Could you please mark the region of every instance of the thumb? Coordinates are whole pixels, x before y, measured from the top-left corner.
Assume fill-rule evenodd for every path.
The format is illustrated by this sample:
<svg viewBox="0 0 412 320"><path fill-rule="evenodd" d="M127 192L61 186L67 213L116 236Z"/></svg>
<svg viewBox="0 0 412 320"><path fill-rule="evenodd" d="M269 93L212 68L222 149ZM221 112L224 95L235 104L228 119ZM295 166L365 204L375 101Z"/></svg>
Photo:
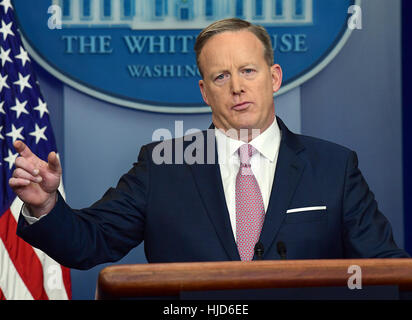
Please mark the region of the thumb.
<svg viewBox="0 0 412 320"><path fill-rule="evenodd" d="M48 165L49 169L55 173L61 174L62 172L62 170L59 159L56 153L54 152L50 152L48 156Z"/></svg>

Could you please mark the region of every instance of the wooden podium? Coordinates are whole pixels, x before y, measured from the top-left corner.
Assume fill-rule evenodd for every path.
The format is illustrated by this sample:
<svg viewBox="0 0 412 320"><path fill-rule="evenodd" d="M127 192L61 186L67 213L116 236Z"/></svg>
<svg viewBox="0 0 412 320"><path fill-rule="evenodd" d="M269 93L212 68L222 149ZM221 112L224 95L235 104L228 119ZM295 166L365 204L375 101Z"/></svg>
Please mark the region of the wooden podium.
<svg viewBox="0 0 412 320"><path fill-rule="evenodd" d="M169 263L124 265L117 265L106 267L99 273L96 295L96 299L114 299L144 297L169 296L178 296L182 292L190 292L219 290L281 288L330 287L343 287L348 288L348 280L353 274L349 266L360 266L362 286L397 286L400 291L412 291L412 259L343 259L341 260L296 260L235 262Z"/></svg>

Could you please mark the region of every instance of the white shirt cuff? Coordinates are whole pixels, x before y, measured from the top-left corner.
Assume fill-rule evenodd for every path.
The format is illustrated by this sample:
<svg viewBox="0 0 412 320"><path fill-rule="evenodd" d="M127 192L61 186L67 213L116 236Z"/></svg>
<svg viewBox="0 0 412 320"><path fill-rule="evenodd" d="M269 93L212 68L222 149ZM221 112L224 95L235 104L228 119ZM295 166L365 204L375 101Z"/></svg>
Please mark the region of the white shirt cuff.
<svg viewBox="0 0 412 320"><path fill-rule="evenodd" d="M40 220L40 219L46 215L46 214L43 215L38 218L31 215L30 211L28 209L24 203L21 210L21 213L29 225L31 225L36 222Z"/></svg>

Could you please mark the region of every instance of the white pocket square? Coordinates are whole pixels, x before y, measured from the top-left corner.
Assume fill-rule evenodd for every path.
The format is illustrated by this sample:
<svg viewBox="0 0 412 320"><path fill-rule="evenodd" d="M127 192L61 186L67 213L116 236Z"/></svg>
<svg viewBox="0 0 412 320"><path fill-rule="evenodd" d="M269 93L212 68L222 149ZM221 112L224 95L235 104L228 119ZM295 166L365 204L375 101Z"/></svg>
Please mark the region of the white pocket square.
<svg viewBox="0 0 412 320"><path fill-rule="evenodd" d="M305 207L290 209L287 210L286 213L293 213L302 212L318 210L325 210L328 208L325 206L314 206L312 207Z"/></svg>

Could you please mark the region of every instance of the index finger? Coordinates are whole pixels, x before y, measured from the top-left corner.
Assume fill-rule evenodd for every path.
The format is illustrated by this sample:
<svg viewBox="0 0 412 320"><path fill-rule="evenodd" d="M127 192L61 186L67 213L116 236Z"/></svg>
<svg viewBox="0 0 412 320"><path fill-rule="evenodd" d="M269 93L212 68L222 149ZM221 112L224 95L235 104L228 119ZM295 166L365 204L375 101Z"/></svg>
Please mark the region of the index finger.
<svg viewBox="0 0 412 320"><path fill-rule="evenodd" d="M19 140L16 140L13 144L13 145L16 150L21 156L25 158L33 156L33 154L29 147L23 142Z"/></svg>

